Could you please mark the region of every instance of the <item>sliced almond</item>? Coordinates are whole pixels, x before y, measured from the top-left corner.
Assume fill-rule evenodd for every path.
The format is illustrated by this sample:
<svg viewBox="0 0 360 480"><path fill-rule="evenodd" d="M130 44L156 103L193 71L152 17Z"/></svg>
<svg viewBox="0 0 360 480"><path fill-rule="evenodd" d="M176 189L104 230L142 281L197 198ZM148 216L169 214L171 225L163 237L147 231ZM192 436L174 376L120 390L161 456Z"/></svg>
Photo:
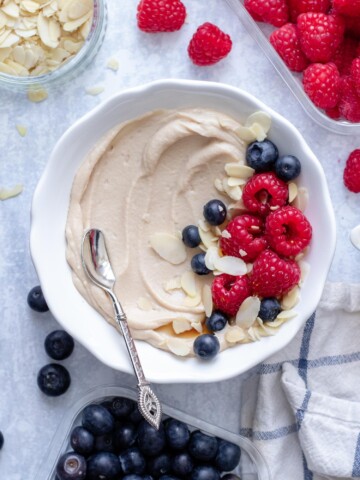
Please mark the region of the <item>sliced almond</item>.
<svg viewBox="0 0 360 480"><path fill-rule="evenodd" d="M223 185L223 181L221 180L222 179L216 178L214 182L214 185L217 190L221 193L225 192L224 191Z"/></svg>
<svg viewBox="0 0 360 480"><path fill-rule="evenodd" d="M27 127L23 125L17 124L16 127L17 130L20 135L20 136L25 137L27 133Z"/></svg>
<svg viewBox="0 0 360 480"><path fill-rule="evenodd" d="M201 297L198 291L194 297L188 296L187 295L183 301L183 304L188 307L194 307L198 306L201 302Z"/></svg>
<svg viewBox="0 0 360 480"><path fill-rule="evenodd" d="M29 89L27 93L27 96L30 101L37 103L42 101L48 98L48 92L43 88L37 88L33 89Z"/></svg>
<svg viewBox="0 0 360 480"><path fill-rule="evenodd" d="M250 339L254 341L259 341L261 338L257 329L258 328L250 327L247 332Z"/></svg>
<svg viewBox="0 0 360 480"><path fill-rule="evenodd" d="M242 165L238 163L227 163L225 166L225 170L228 175L232 177L244 179L246 180L250 178L254 175L255 171L255 170L250 167L246 165Z"/></svg>
<svg viewBox="0 0 360 480"><path fill-rule="evenodd" d="M177 289L181 289L181 278L182 277L178 276L171 279L166 282L165 283L163 287L166 292L169 292Z"/></svg>
<svg viewBox="0 0 360 480"><path fill-rule="evenodd" d="M209 248L214 245L214 241L213 239L217 240L217 237L213 234L214 233L210 230L206 232L199 228L199 235L201 240L205 247Z"/></svg>
<svg viewBox="0 0 360 480"><path fill-rule="evenodd" d="M263 111L257 111L250 115L247 119L245 123L245 127L249 127L255 123L260 124L266 134L270 129L272 120L270 115L267 113Z"/></svg>
<svg viewBox="0 0 360 480"><path fill-rule="evenodd" d="M241 327L237 326L230 326L225 333L225 340L230 343L237 343L242 341L246 339L246 335L244 331Z"/></svg>
<svg viewBox="0 0 360 480"><path fill-rule="evenodd" d="M185 293L191 297L195 297L198 293L197 290L195 278L195 273L191 270L184 272L181 277L181 286Z"/></svg>
<svg viewBox="0 0 360 480"><path fill-rule="evenodd" d="M303 284L304 282L305 281L310 269L310 264L303 260L300 260L298 263L301 273L301 279L300 284Z"/></svg>
<svg viewBox="0 0 360 480"><path fill-rule="evenodd" d="M144 297L140 297L137 302L137 305L141 310L148 311L152 309L152 304L150 300L148 298Z"/></svg>
<svg viewBox="0 0 360 480"><path fill-rule="evenodd" d="M239 126L235 131L235 132L239 137L241 139L245 141L246 142L251 142L256 140L256 137L254 133L250 128L243 126Z"/></svg>
<svg viewBox="0 0 360 480"><path fill-rule="evenodd" d="M78 0L71 2L69 7L67 11L68 18L72 20L75 20L80 18L84 16L90 12L92 7L91 5L91 1L87 0Z"/></svg>
<svg viewBox="0 0 360 480"><path fill-rule="evenodd" d="M360 225L358 225L358 226L352 229L350 233L350 239L354 247L360 250Z"/></svg>
<svg viewBox="0 0 360 480"><path fill-rule="evenodd" d="M107 63L106 65L107 67L108 68L114 71L117 71L119 68L119 61L115 58L110 58Z"/></svg>
<svg viewBox="0 0 360 480"><path fill-rule="evenodd" d="M59 45L60 39L61 29L59 24L56 19L44 17L41 11L38 17L37 26L39 35L42 42L47 46L51 48L55 48Z"/></svg>
<svg viewBox="0 0 360 480"><path fill-rule="evenodd" d="M166 344L170 351L175 354L179 356L188 356L190 353L190 348L186 341L187 340L176 338L170 338L166 340Z"/></svg>
<svg viewBox="0 0 360 480"><path fill-rule="evenodd" d="M230 187L241 186L246 184L246 180L242 178L233 177L229 177L227 181L227 182Z"/></svg>
<svg viewBox="0 0 360 480"><path fill-rule="evenodd" d="M280 312L278 316L277 315L277 320L288 320L297 316L297 312L293 310L285 310L281 312Z"/></svg>
<svg viewBox="0 0 360 480"><path fill-rule="evenodd" d="M203 326L201 322L200 321L196 321L191 323L191 327L199 333L202 333L203 331Z"/></svg>
<svg viewBox="0 0 360 480"><path fill-rule="evenodd" d="M253 263L249 263L245 266L247 266L247 274L251 273L253 269Z"/></svg>
<svg viewBox="0 0 360 480"><path fill-rule="evenodd" d="M237 313L236 318L236 324L243 328L249 328L255 322L257 317L260 310L260 300L257 296L252 296L245 299L241 305Z"/></svg>
<svg viewBox="0 0 360 480"><path fill-rule="evenodd" d="M166 233L154 233L150 238L150 245L160 257L172 264L176 265L182 263L186 260L187 254L185 246L183 242L177 237L173 235Z"/></svg>
<svg viewBox="0 0 360 480"><path fill-rule="evenodd" d="M210 246L207 250L204 258L206 267L210 270L215 270L215 262L220 256L218 247L212 246Z"/></svg>
<svg viewBox="0 0 360 480"><path fill-rule="evenodd" d="M15 1L11 1L6 3L0 8L2 8L2 12L9 16L10 17L15 18L15 19L19 17L20 13L20 11L19 7L16 3ZM0 5L1 7L1 3Z"/></svg>
<svg viewBox="0 0 360 480"><path fill-rule="evenodd" d="M300 290L298 286L294 286L286 295L284 295L281 302L281 306L283 310L289 310L293 308L299 301L300 297Z"/></svg>
<svg viewBox="0 0 360 480"><path fill-rule="evenodd" d="M213 305L212 294L211 289L209 285L204 285L202 289L202 302L204 306L206 316L209 317L211 314L213 310Z"/></svg>
<svg viewBox="0 0 360 480"><path fill-rule="evenodd" d="M214 259L214 263L215 269L222 272L230 275L237 276L243 275L247 273L247 269L246 264L243 260L237 257L231 256L225 256L219 257Z"/></svg>
<svg viewBox="0 0 360 480"><path fill-rule="evenodd" d="M173 320L172 326L176 334L179 334L192 329L192 328L191 324L189 320L182 318L177 319Z"/></svg>
<svg viewBox="0 0 360 480"><path fill-rule="evenodd" d="M93 86L91 87L87 87L85 90L86 93L90 95L95 96L100 94L104 92L104 90L105 90L103 86Z"/></svg>
<svg viewBox="0 0 360 480"><path fill-rule="evenodd" d="M298 189L298 193L294 200L293 199L292 205L297 208L303 212L306 210L308 203L309 198L309 194L307 188L305 187L299 187Z"/></svg>
<svg viewBox="0 0 360 480"><path fill-rule="evenodd" d="M242 191L240 187L238 186L230 187L227 183L225 184L224 185L224 189L227 194L231 199L235 201L239 201L242 197Z"/></svg>
<svg viewBox="0 0 360 480"><path fill-rule="evenodd" d="M260 142L262 142L267 136L265 131L263 127L259 124L255 122L251 125L250 130L254 135L256 140Z"/></svg>
<svg viewBox="0 0 360 480"><path fill-rule="evenodd" d="M198 225L201 230L205 232L209 232L211 230L211 226L203 219L201 219L198 221Z"/></svg>
<svg viewBox="0 0 360 480"><path fill-rule="evenodd" d="M288 202L291 203L294 201L298 193L298 188L296 184L297 183L291 182L288 185Z"/></svg>
<svg viewBox="0 0 360 480"><path fill-rule="evenodd" d="M10 198L15 197L22 193L23 189L23 186L19 184L10 189L2 188L0 188L0 200L6 200Z"/></svg>

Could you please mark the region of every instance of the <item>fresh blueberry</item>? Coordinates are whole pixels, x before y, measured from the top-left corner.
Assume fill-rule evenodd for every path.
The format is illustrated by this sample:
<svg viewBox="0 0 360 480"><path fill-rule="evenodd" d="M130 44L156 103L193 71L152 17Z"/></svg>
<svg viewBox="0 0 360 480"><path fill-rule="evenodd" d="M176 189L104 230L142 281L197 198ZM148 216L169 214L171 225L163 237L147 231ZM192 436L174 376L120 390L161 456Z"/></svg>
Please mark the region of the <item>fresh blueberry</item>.
<svg viewBox="0 0 360 480"><path fill-rule="evenodd" d="M226 324L227 324L228 318L223 312L216 310L212 312L212 314L206 320L206 326L209 330L214 331L219 331L225 328Z"/></svg>
<svg viewBox="0 0 360 480"><path fill-rule="evenodd" d="M64 366L57 364L51 363L53 364L48 364L41 368L38 374L37 379L37 383L41 391L45 394L49 396L57 396L61 395L67 391L69 387L71 382L71 378L69 372Z"/></svg>
<svg viewBox="0 0 360 480"><path fill-rule="evenodd" d="M115 480L120 476L121 472L121 467L119 459L115 454L107 452L100 452L91 456L87 461L87 473L86 480Z"/></svg>
<svg viewBox="0 0 360 480"><path fill-rule="evenodd" d="M159 476L159 480L180 480L180 478L176 476L165 474L167 475L164 475L160 477Z"/></svg>
<svg viewBox="0 0 360 480"><path fill-rule="evenodd" d="M95 435L103 435L111 432L114 430L115 422L114 418L106 408L101 405L93 404L88 406L83 410L82 419L82 425L92 433Z"/></svg>
<svg viewBox="0 0 360 480"><path fill-rule="evenodd" d="M155 456L160 454L163 450L165 446L166 442L165 432L162 424L158 430L157 430L144 420L140 424L138 428L138 444L139 448L144 455L149 456Z"/></svg>
<svg viewBox="0 0 360 480"><path fill-rule="evenodd" d="M190 437L190 432L188 426L184 423L175 419L169 418L165 425L165 431L167 442L168 447L174 450L180 450L184 449L187 445L189 441Z"/></svg>
<svg viewBox="0 0 360 480"><path fill-rule="evenodd" d="M228 474L227 474L221 477L221 480L240 480L242 479L238 476L234 474L230 474L232 473Z"/></svg>
<svg viewBox="0 0 360 480"><path fill-rule="evenodd" d="M1 431L0 432L0 450L1 450L4 444L4 437Z"/></svg>
<svg viewBox="0 0 360 480"><path fill-rule="evenodd" d="M114 438L112 433L109 433L97 436L96 435L95 442L95 451L98 452L110 452L115 453L115 451Z"/></svg>
<svg viewBox="0 0 360 480"><path fill-rule="evenodd" d="M169 454L165 453L164 453L149 460L147 466L147 470L150 474L156 478L157 478L162 475L169 473L171 470L172 464L172 460Z"/></svg>
<svg viewBox="0 0 360 480"><path fill-rule="evenodd" d="M74 341L72 337L68 333L63 330L56 330L47 335L44 345L46 352L48 356L55 360L63 360L69 357L73 351L74 347Z"/></svg>
<svg viewBox="0 0 360 480"><path fill-rule="evenodd" d="M204 206L203 213L204 217L210 225L216 226L220 225L224 222L226 218L227 210L225 204L221 200L215 199L210 201Z"/></svg>
<svg viewBox="0 0 360 480"><path fill-rule="evenodd" d="M194 255L191 260L191 267L194 272L199 275L206 275L210 273L211 271L206 267L205 262L205 253L199 253L195 255Z"/></svg>
<svg viewBox="0 0 360 480"><path fill-rule="evenodd" d="M144 418L141 413L138 407L136 405L134 409L131 413L128 418L130 422L134 423L132 424L138 425L143 419Z"/></svg>
<svg viewBox="0 0 360 480"><path fill-rule="evenodd" d="M218 440L214 437L205 434L198 430L193 432L192 432L189 443L188 448L189 452L194 459L202 461L209 461L214 459L217 453L218 447Z"/></svg>
<svg viewBox="0 0 360 480"><path fill-rule="evenodd" d="M126 418L133 411L136 404L134 401L128 398L124 397L114 397L111 402L111 404L110 411L115 418L120 419Z"/></svg>
<svg viewBox="0 0 360 480"><path fill-rule="evenodd" d="M265 322L270 322L275 320L278 315L281 311L281 306L279 302L276 298L272 297L268 298L265 298L261 300L260 308L258 316Z"/></svg>
<svg viewBox="0 0 360 480"><path fill-rule="evenodd" d="M193 347L195 355L199 358L206 360L210 360L215 357L218 353L220 349L220 344L218 339L215 335L211 334L202 334L195 339Z"/></svg>
<svg viewBox="0 0 360 480"><path fill-rule="evenodd" d="M198 227L197 227L193 225L188 225L183 229L182 234L182 239L184 243L187 247L193 248L197 247L201 243L201 239L200 239Z"/></svg>
<svg viewBox="0 0 360 480"><path fill-rule="evenodd" d="M269 140L265 140L260 142L256 141L252 143L247 147L246 156L246 160L248 165L255 170L256 173L264 172L272 170L274 166L279 154L276 145Z"/></svg>
<svg viewBox="0 0 360 480"><path fill-rule="evenodd" d="M301 164L298 158L292 155L286 155L278 158L275 164L275 172L278 178L286 182L294 179L300 175L301 171Z"/></svg>
<svg viewBox="0 0 360 480"><path fill-rule="evenodd" d="M114 444L117 451L121 451L122 450L130 447L136 442L137 436L137 426L129 422L125 422L117 426L116 426L114 434Z"/></svg>
<svg viewBox="0 0 360 480"><path fill-rule="evenodd" d="M86 456L90 455L93 452L95 444L95 439L94 435L82 426L76 426L72 432L70 438L70 443L75 452L79 453Z"/></svg>
<svg viewBox="0 0 360 480"><path fill-rule="evenodd" d="M31 289L28 295L27 300L29 307L35 311L40 312L45 312L49 310L48 306L42 292L42 290L40 286L35 286L35 287Z"/></svg>
<svg viewBox="0 0 360 480"><path fill-rule="evenodd" d="M213 468L215 467L204 465L200 465L202 466L196 466L193 470L189 478L191 480L220 480L220 474L217 469Z"/></svg>
<svg viewBox="0 0 360 480"><path fill-rule="evenodd" d="M172 465L173 472L181 477L185 477L187 478L189 474L190 474L194 467L194 463L190 455L186 452L182 452L174 456L173 460Z"/></svg>
<svg viewBox="0 0 360 480"><path fill-rule="evenodd" d="M138 448L133 447L128 449L124 451L119 455L119 459L122 471L125 474L132 474L130 473L140 474L144 473L146 468L146 462L144 457Z"/></svg>
<svg viewBox="0 0 360 480"><path fill-rule="evenodd" d="M228 472L234 470L239 463L240 459L241 452L239 446L224 440L218 440L218 450L215 459L215 465L219 470L223 472L223 471Z"/></svg>
<svg viewBox="0 0 360 480"><path fill-rule="evenodd" d="M59 479L60 480L82 480L86 478L87 472L87 466L85 458L79 454L74 452L69 452L62 455L59 459L57 463L56 469L56 473Z"/></svg>
<svg viewBox="0 0 360 480"><path fill-rule="evenodd" d="M152 479L154 478L149 475L144 475L131 474L127 475L126 474L123 478L122 476L122 480L154 480Z"/></svg>

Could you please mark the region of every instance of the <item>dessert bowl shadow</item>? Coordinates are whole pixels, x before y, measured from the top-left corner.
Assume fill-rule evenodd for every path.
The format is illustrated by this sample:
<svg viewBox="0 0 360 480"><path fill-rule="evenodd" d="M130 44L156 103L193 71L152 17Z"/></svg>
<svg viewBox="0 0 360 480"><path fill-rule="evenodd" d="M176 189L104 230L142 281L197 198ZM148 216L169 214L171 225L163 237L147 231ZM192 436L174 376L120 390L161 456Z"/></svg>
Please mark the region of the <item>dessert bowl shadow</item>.
<svg viewBox="0 0 360 480"><path fill-rule="evenodd" d="M65 229L72 185L77 170L86 154L103 135L118 124L157 109L174 109L194 107L214 109L243 121L252 113L259 110L269 112L273 122L268 136L278 147L281 154L290 153L300 157L302 164L302 173L298 183L309 190L309 202L305 213L313 227L313 237L310 250L306 257L310 269L301 290L301 298L296 308L297 316L284 324L274 336L262 338L259 342L238 345L224 351L209 363L195 358L182 358L154 347L143 341L136 342L145 373L149 380L160 383L211 382L225 380L245 372L286 346L316 309L322 292L335 249L336 231L334 214L324 172L321 165L299 132L291 123L251 95L239 89L218 83L184 80L162 80L121 92L98 106L72 125L56 144L35 191L32 204L30 244L31 254L46 300L53 315L64 328L103 363L117 370L132 374L132 369L125 345L118 331L104 320L102 316L87 303L73 284L71 270L66 261L66 248Z"/></svg>

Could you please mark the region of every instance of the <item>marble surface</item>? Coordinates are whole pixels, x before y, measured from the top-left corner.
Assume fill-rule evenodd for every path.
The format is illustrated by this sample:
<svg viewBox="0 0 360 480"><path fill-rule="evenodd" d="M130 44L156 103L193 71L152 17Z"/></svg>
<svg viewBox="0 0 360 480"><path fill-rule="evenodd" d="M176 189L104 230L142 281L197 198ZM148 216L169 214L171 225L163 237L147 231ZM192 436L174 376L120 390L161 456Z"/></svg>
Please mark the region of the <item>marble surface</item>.
<svg viewBox="0 0 360 480"><path fill-rule="evenodd" d="M223 0L211 0L185 1L188 8L187 22L179 33L148 35L137 30L135 18L137 0L122 1L108 0L109 12L109 23L105 41L98 55L87 70L72 82L66 83L57 91L52 92L45 102L38 104L30 103L23 94L0 90L0 187L9 187L21 182L24 186L24 192L16 198L0 203L0 303L1 307L0 356L0 427L5 437L5 445L0 455L0 478L10 480L42 480L36 474L56 427L69 406L91 387L105 384L134 385L133 377L111 370L101 364L77 343L73 356L63 362L72 375L72 387L63 397L51 399L41 394L36 385L36 376L39 369L49 361L43 348L44 336L58 326L50 313L36 314L27 307L26 299L29 289L38 283L29 252L30 209L33 192L52 149L59 138L74 121L102 101L121 89L161 78L189 78L224 82L247 90L289 119L302 133L324 167L331 191L338 224L338 242L334 261L328 277L330 281L357 282L360 269L360 253L350 245L349 230L360 222L359 197L346 191L342 182L343 165L350 151L360 146L360 137L335 135L320 127L307 116L260 49L236 18ZM236 432L239 419L239 397L242 377L220 383L201 385L161 385L156 389L165 402ZM192 65L187 58L186 47L197 26L206 21L215 22L232 36L234 43L233 50L227 59L210 68L199 68ZM95 97L85 94L85 87L101 85L106 88L101 95ZM117 73L105 68L110 56L118 59L120 67ZM28 126L27 135L22 139L16 130L16 123Z"/></svg>

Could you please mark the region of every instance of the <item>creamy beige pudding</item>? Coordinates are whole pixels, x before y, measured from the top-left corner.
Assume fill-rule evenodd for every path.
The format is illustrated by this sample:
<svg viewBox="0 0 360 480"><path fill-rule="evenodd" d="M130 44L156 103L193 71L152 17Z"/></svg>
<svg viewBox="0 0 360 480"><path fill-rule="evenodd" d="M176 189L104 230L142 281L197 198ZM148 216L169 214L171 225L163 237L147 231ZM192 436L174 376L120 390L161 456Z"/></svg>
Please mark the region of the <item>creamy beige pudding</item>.
<svg viewBox="0 0 360 480"><path fill-rule="evenodd" d="M114 324L112 306L105 293L88 281L82 267L80 255L81 241L84 231L90 227L100 229L104 232L111 261L116 277L115 291L125 309L134 338L145 340L156 347L184 356L193 355L192 345L195 337L204 332L205 310L211 310L211 298L210 287L214 275L198 276L191 272L190 259L200 249L186 249L181 240L181 229L201 219L204 204L214 198L221 198L227 205L240 199L241 193L239 185L229 186L226 194L220 184L227 165L244 165L244 155L247 143L241 138L267 136L259 123L249 137L249 130L234 119L221 113L204 109L188 109L176 111L155 111L120 125L108 133L85 158L74 179L66 228L67 248L67 259L72 269L74 284L85 299L110 323ZM252 341L236 327L227 326L222 332L217 332L222 349L240 341ZM202 239L207 248L220 232L203 224ZM245 176L251 174L249 167L243 166Z"/></svg>

